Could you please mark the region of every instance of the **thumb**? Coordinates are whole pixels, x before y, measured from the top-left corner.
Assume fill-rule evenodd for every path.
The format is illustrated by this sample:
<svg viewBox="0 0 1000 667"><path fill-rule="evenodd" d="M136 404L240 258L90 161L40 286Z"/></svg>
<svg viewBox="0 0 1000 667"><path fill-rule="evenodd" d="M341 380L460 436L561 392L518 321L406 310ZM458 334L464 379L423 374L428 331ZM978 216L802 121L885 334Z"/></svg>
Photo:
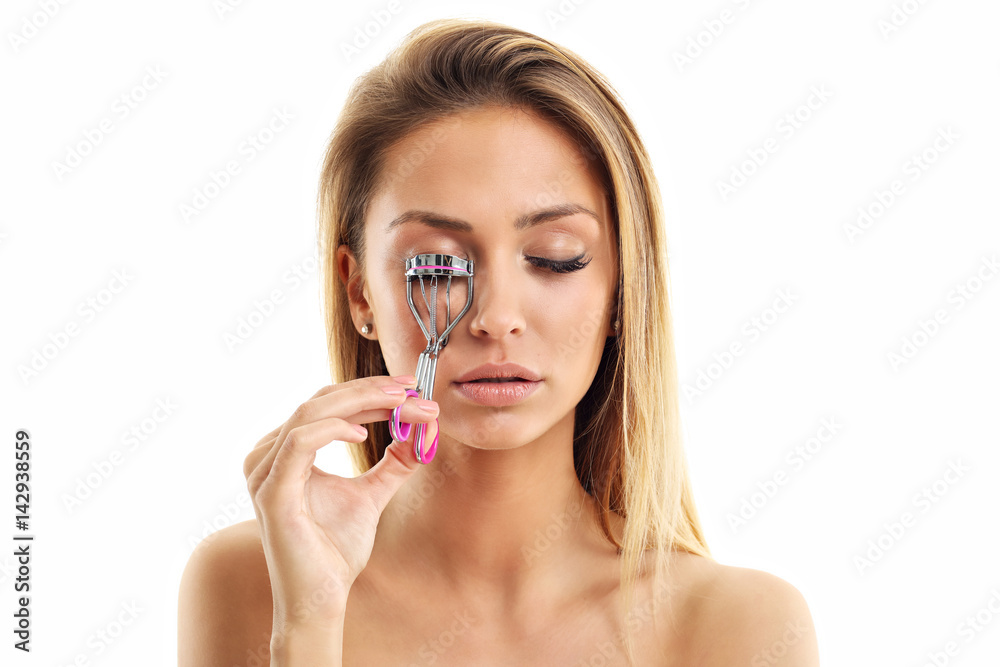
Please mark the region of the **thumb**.
<svg viewBox="0 0 1000 667"><path fill-rule="evenodd" d="M406 441L393 440L386 448L382 459L360 477L369 487L372 499L380 514L402 485L423 465L417 461L413 443L417 435L417 428L415 423L410 436ZM428 422L424 442L432 443L438 428L437 420Z"/></svg>

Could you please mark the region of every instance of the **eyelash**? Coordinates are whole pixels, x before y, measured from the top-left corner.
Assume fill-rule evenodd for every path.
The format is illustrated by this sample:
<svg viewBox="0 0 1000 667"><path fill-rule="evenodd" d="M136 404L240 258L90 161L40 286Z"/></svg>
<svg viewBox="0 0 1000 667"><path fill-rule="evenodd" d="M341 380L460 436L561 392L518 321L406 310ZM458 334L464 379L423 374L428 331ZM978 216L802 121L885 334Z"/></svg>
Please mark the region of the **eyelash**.
<svg viewBox="0 0 1000 667"><path fill-rule="evenodd" d="M584 261L585 253L579 256L570 260L562 261L558 261L540 257L526 256L529 261L536 266L552 271L554 273L563 274L578 271L586 267L593 259L589 258ZM463 254L462 258L468 260L469 258Z"/></svg>
<svg viewBox="0 0 1000 667"><path fill-rule="evenodd" d="M583 255L571 260L563 261L557 261L539 257L528 257L528 260L537 266L548 269L555 273L568 273L580 270L589 264L591 259L582 262Z"/></svg>

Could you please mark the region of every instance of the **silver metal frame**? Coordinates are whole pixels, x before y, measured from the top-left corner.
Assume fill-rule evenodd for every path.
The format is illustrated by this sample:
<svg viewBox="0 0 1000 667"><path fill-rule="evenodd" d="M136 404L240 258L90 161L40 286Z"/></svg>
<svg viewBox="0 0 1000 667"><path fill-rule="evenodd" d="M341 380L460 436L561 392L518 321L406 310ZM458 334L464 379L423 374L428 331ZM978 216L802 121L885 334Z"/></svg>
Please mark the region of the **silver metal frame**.
<svg viewBox="0 0 1000 667"><path fill-rule="evenodd" d="M451 255L441 254L420 254L406 260L407 301L414 316L428 341L427 348L419 355L415 376L417 380L416 389L424 400L432 400L438 354L447 344L449 334L471 305L473 299L474 279L474 262ZM452 277L468 277L468 292L465 306L452 322L451 320L450 293ZM438 277L448 277L446 289L446 316L447 328L438 336L437 329L437 285ZM412 295L412 282L416 278L429 313L432 332L428 330L415 306ZM422 276L429 276L432 295L429 304Z"/></svg>
<svg viewBox="0 0 1000 667"><path fill-rule="evenodd" d="M419 354L415 376L417 380L416 390L420 398L432 401L439 352L447 345L449 334L471 305L474 292L474 261L444 254L419 254L406 260L406 290L409 307L428 341L427 347ZM468 277L468 292L465 306L452 322L451 317L450 288L453 277ZM446 330L439 335L437 331L437 298L438 282L441 277L447 277L446 296ZM422 297L429 313L431 331L426 327L414 303L412 294L414 278L419 283ZM414 440L415 455L419 462L424 463L424 448L427 424L422 422L417 424L417 430ZM394 428L398 415L398 406L393 412L393 420L390 424L390 432L394 439L400 439ZM424 285L424 277L430 278L431 300L427 300L427 291Z"/></svg>

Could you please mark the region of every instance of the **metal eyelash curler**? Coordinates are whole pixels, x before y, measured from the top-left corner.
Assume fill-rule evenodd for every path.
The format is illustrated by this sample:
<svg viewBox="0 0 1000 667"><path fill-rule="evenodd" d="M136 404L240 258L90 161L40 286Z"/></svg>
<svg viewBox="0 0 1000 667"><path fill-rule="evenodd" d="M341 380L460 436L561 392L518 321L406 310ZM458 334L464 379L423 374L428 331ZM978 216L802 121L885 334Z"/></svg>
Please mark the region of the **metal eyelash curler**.
<svg viewBox="0 0 1000 667"><path fill-rule="evenodd" d="M417 397L427 400L432 400L437 361L441 350L446 346L450 332L466 312L472 303L474 266L473 261L446 254L419 254L406 260L407 301L428 342L427 348L419 355L416 372L416 389L407 389L407 397ZM438 420L434 420L438 426L433 442L424 454L423 449L428 424L419 422L414 444L416 459L424 465L433 460L437 449L439 430ZM451 322L450 289L453 277L468 277L468 287L466 305ZM437 293L439 279L446 276L448 280L446 288L446 329L439 335L437 331ZM389 426L391 437L396 440L405 441L410 435L412 424L399 421L399 413L402 406L397 406L393 411ZM412 285L416 276L430 319L430 332L417 311L412 296ZM431 295L429 304L424 284L424 277L429 279Z"/></svg>

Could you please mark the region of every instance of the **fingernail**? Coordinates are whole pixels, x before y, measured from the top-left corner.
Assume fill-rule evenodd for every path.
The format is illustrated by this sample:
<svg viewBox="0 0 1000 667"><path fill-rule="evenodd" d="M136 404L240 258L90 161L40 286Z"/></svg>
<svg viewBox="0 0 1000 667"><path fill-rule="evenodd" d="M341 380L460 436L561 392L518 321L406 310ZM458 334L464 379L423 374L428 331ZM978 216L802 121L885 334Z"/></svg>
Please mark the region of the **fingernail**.
<svg viewBox="0 0 1000 667"><path fill-rule="evenodd" d="M356 425L353 425L355 429L359 434L363 436L367 436L368 432L368 430L364 427L358 424L354 424Z"/></svg>
<svg viewBox="0 0 1000 667"><path fill-rule="evenodd" d="M437 406L436 402L422 399L414 399L415 403L417 407L426 412L433 412L436 410Z"/></svg>
<svg viewBox="0 0 1000 667"><path fill-rule="evenodd" d="M414 375L403 375L399 376L394 376L390 378L402 384L412 384L416 382L416 379Z"/></svg>
<svg viewBox="0 0 1000 667"><path fill-rule="evenodd" d="M390 395L396 395L396 396L405 394L405 388L398 386L386 386L382 387L382 391Z"/></svg>

